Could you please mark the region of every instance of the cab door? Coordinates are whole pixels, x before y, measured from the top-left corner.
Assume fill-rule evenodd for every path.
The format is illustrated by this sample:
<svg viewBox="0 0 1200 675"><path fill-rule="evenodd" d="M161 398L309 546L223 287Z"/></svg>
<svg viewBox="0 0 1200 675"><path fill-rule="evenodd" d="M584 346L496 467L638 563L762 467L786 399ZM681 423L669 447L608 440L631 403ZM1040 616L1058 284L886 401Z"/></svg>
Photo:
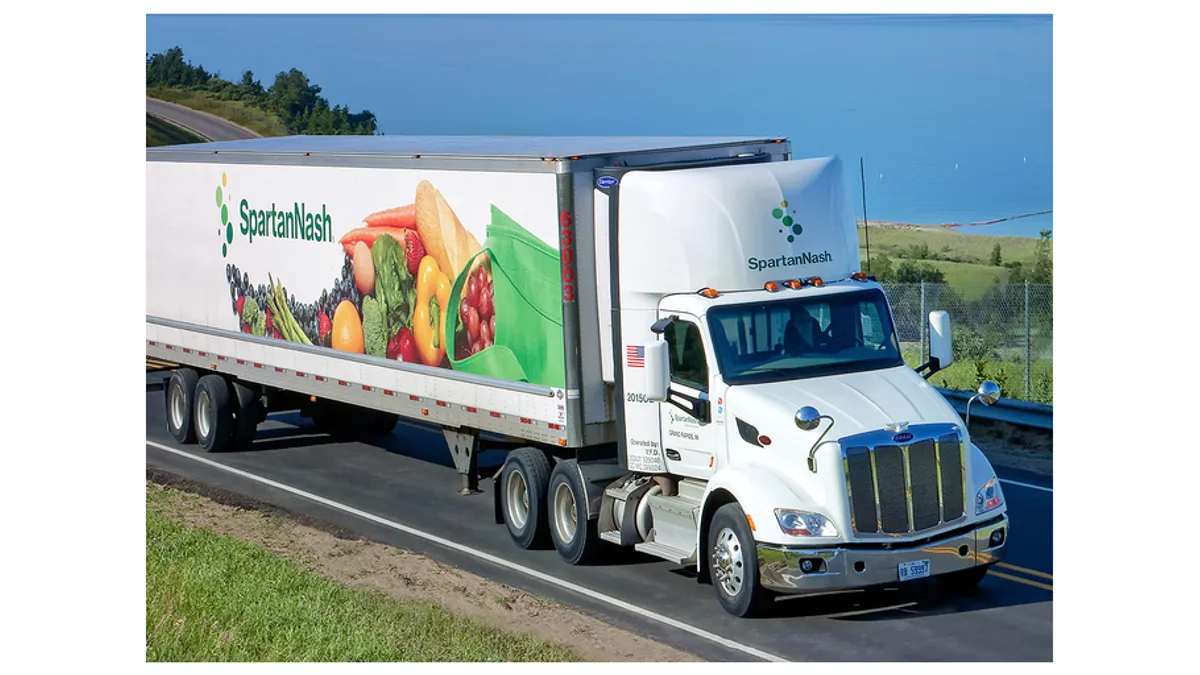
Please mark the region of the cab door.
<svg viewBox="0 0 1200 675"><path fill-rule="evenodd" d="M717 407L709 396L711 389L712 360L698 320L689 315L680 315L663 333L668 346L668 358L670 373L670 391L668 401L660 404L662 440L668 471L673 474L696 478L708 478L714 471L719 435L713 422ZM698 407L701 413L699 418L693 414Z"/></svg>

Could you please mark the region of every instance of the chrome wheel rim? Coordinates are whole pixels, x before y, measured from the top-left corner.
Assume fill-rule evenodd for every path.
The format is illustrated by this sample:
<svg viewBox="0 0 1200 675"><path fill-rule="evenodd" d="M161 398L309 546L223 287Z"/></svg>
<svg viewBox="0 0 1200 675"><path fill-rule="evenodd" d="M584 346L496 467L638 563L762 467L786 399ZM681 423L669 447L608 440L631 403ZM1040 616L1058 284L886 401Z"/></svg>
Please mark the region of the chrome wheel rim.
<svg viewBox="0 0 1200 675"><path fill-rule="evenodd" d="M745 572L743 552L742 546L735 532L730 528L724 528L718 533L712 554L712 561L713 575L723 591L730 596L737 596L743 585Z"/></svg>
<svg viewBox="0 0 1200 675"><path fill-rule="evenodd" d="M529 493L524 477L519 471L513 470L509 475L507 494L507 500L508 514L515 528L522 529L528 519L529 511Z"/></svg>
<svg viewBox="0 0 1200 675"><path fill-rule="evenodd" d="M212 403L207 391L202 389L198 392L196 401L197 409L196 424L199 435L204 438L208 438L211 427Z"/></svg>
<svg viewBox="0 0 1200 675"><path fill-rule="evenodd" d="M565 483L560 483L556 488L553 501L555 517L554 521L558 536L562 542L569 543L574 540L577 529L576 505L574 496L569 486Z"/></svg>
<svg viewBox="0 0 1200 675"><path fill-rule="evenodd" d="M170 388L170 406L171 422L174 429L182 429L185 425L184 395L181 387L177 384Z"/></svg>

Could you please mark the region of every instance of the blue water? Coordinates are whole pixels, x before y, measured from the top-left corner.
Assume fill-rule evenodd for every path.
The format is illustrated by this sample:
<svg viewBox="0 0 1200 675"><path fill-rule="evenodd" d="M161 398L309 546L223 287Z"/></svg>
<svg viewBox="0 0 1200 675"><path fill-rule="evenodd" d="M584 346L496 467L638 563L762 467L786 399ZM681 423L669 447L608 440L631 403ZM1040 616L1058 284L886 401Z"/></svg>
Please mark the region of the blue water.
<svg viewBox="0 0 1200 675"><path fill-rule="evenodd" d="M178 44L189 60L236 82L247 68L268 87L276 72L294 67L303 71L332 103L373 111L386 134L709 135L761 134L790 137L796 156L839 154L853 171L856 210L862 218L858 163L861 156L866 166L867 211L871 219L935 224L977 222L1052 209L1052 19L1048 16L360 16L148 16L146 52L155 54ZM958 231L1036 237L1041 229L1052 229L1051 215Z"/></svg>

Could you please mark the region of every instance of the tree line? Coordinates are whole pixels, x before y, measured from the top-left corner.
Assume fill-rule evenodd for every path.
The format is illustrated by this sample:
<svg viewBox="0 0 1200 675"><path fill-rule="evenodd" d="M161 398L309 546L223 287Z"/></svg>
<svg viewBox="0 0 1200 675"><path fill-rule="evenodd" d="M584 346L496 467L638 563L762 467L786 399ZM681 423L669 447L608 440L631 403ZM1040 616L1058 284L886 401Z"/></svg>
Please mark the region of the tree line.
<svg viewBox="0 0 1200 675"><path fill-rule="evenodd" d="M322 135L374 135L378 130L375 114L365 109L358 113L352 113L347 106L336 105L331 107L327 99L320 95L321 87L311 82L303 72L295 68L277 73L270 87L265 88L250 70L245 71L237 83L221 78L219 73L210 73L201 65L193 65L184 59L183 50L177 46L161 53L146 56L146 82L148 87L156 86L205 91L219 99L241 101L277 115L293 134Z"/></svg>

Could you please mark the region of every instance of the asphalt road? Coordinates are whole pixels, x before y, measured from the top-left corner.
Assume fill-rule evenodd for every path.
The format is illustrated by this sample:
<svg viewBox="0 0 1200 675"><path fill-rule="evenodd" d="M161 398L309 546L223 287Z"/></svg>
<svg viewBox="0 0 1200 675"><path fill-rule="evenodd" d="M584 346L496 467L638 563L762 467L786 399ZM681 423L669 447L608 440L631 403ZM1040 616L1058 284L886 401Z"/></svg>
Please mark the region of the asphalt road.
<svg viewBox="0 0 1200 675"><path fill-rule="evenodd" d="M179 446L166 430L161 382L164 373L147 374L146 465L357 532L366 539L425 553L440 561L567 604L635 632L714 661L754 661L768 656L795 661L1052 661L1052 493L1046 477L1001 471L1012 527L1009 558L968 595L947 595L934 580L920 580L877 591L833 594L780 601L775 617L755 620L736 619L721 610L711 586L698 583L692 574L661 560L621 549L611 562L590 568L570 567L551 550L525 551L513 545L504 526L493 523L491 481L481 481L482 495L458 496L459 480L440 434L402 423L392 435L367 443L337 443L294 414L274 414L261 428L253 450L209 455L194 446ZM496 451L480 454L481 468L498 468L504 456ZM665 624L645 611L689 625L692 630Z"/></svg>
<svg viewBox="0 0 1200 675"><path fill-rule="evenodd" d="M256 132L219 117L176 104L147 97L146 102L148 113L164 119L198 135L210 141L221 141L238 140L261 137Z"/></svg>

